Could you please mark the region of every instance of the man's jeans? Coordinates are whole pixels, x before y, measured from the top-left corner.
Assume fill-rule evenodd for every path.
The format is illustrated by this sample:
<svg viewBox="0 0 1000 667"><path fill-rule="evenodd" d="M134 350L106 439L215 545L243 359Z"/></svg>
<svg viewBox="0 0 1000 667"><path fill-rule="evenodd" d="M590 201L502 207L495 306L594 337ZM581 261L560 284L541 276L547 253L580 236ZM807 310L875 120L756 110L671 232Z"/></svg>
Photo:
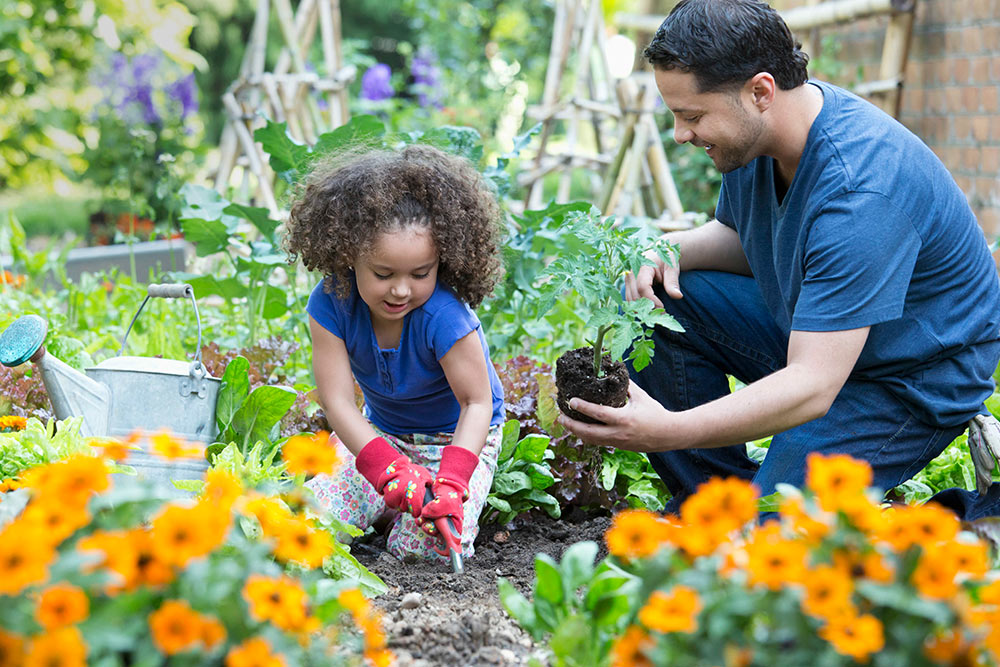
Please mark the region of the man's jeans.
<svg viewBox="0 0 1000 667"><path fill-rule="evenodd" d="M848 380L826 415L773 436L765 461L759 466L747 457L745 445L648 454L650 462L675 497L666 509L676 513L682 500L713 476L736 476L753 481L763 495L774 493L776 483L804 485L807 455L844 453L872 464L874 486L887 491L916 474L965 429L965 425L938 429L915 419L885 387L876 382ZM713 271L689 271L680 273L681 300L670 299L658 284L655 292L670 313L684 326L685 333L675 333L658 326L654 334L656 350L651 364L640 373L629 370L637 384L670 411L689 409L729 393L728 373L747 384L785 367L788 341L767 310L755 281L748 277ZM988 496L976 502L972 493L949 490L941 500L969 518L995 513L982 505L997 507L1000 489L993 488Z"/></svg>

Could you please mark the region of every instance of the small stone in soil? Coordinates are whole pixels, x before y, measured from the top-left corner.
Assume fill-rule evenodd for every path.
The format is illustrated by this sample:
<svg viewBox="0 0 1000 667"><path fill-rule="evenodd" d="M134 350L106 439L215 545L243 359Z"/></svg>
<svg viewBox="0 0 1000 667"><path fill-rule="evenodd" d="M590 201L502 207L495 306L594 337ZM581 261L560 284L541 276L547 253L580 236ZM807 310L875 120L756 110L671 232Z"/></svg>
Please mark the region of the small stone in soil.
<svg viewBox="0 0 1000 667"><path fill-rule="evenodd" d="M405 609L412 609L420 606L422 599L422 594L415 592L411 592L404 595L400 603L400 608Z"/></svg>

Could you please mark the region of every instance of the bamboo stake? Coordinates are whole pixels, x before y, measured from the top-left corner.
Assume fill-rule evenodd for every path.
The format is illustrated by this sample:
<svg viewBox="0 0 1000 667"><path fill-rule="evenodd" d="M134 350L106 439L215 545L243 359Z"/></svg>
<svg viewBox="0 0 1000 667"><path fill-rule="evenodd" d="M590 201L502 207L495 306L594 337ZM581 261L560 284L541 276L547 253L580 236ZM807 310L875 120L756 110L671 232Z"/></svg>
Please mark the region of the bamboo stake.
<svg viewBox="0 0 1000 667"><path fill-rule="evenodd" d="M319 13L324 60L328 78L339 75L341 64L336 46L338 40L334 36L333 2L329 0L321 0L318 9ZM330 90L327 95L327 99L329 119L331 129L343 125L345 121L341 113L341 91Z"/></svg>
<svg viewBox="0 0 1000 667"><path fill-rule="evenodd" d="M637 115L634 110L634 103L636 84L632 79L622 79L616 87L616 93L624 115L622 135L617 152L605 173L604 182L604 187L598 198L598 207L606 215L610 215L612 211L610 205L613 194L617 187L618 181L622 171L622 165L629 149L633 142Z"/></svg>
<svg viewBox="0 0 1000 667"><path fill-rule="evenodd" d="M577 66L574 73L573 90L575 96L582 96L586 79L589 75L591 64L590 56L594 38L594 34L599 18L601 7L600 0L589 0L589 5L581 29L581 37L577 54ZM581 119L579 105L573 104L571 118L567 121L566 138L567 153L571 154L575 152ZM556 198L556 202L564 202L568 200L571 183L571 173L567 170L560 175Z"/></svg>
<svg viewBox="0 0 1000 667"><path fill-rule="evenodd" d="M880 76L884 81L894 78L899 82L885 93L880 105L883 110L894 117L898 117L900 112L902 97L901 92L911 39L914 16L913 12L895 14L890 19L887 27L880 66Z"/></svg>
<svg viewBox="0 0 1000 667"><path fill-rule="evenodd" d="M244 154L249 162L250 171L256 176L259 189L266 205L273 216L277 215L278 209L273 192L265 174L265 166L262 161L255 142L247 126L243 121L243 114L235 97L232 93L225 93L222 98L223 104L233 121L232 126L243 149Z"/></svg>
<svg viewBox="0 0 1000 667"><path fill-rule="evenodd" d="M220 142L220 160L214 183L214 189L220 193L224 192L236 162L236 151L238 147L238 141L230 120L224 127L222 136Z"/></svg>

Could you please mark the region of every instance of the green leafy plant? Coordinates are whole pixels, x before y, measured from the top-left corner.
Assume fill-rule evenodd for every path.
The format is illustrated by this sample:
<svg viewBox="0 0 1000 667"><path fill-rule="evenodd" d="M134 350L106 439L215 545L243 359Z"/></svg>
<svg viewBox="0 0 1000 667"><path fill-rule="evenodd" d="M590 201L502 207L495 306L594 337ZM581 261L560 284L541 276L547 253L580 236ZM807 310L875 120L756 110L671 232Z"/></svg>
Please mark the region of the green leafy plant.
<svg viewBox="0 0 1000 667"><path fill-rule="evenodd" d="M653 343L649 333L653 326L663 326L675 331L684 331L673 317L656 308L649 299L626 301L622 295L622 280L627 271L636 274L642 266L654 265L645 255L651 251L665 262L673 264L676 249L648 228L617 223L613 217L603 218L594 208L586 212L574 211L566 215L564 222L566 236L572 240L565 252L554 259L543 272L538 288L541 301L538 309L540 313L548 312L567 291L577 293L588 313L587 327L596 334L593 339L595 377L601 377L601 361L606 353L614 360L621 360L631 346L628 357L637 371L647 366L653 354Z"/></svg>
<svg viewBox="0 0 1000 667"><path fill-rule="evenodd" d="M503 526L520 514L541 507L552 517L557 519L561 514L559 502L545 490L554 484L556 480L548 463L554 456L548 447L549 439L543 435L531 434L519 439L520 424L515 420L510 420L504 424L502 446L498 458L498 466L486 504L489 508L483 519L484 524L495 520Z"/></svg>
<svg viewBox="0 0 1000 667"><path fill-rule="evenodd" d="M280 421L296 400L297 394L293 388L275 385L260 385L250 391L249 360L238 355L226 366L218 396L216 414L219 432L218 441L208 449L209 456L213 456L222 451L228 443L235 443L244 457L254 450L260 455L273 457L280 431ZM259 450L254 446L259 442L266 443Z"/></svg>
<svg viewBox="0 0 1000 667"><path fill-rule="evenodd" d="M27 418L24 430L0 434L0 480L19 476L24 471L36 466L61 460L73 454L82 453L91 454L88 438L81 435L82 417L75 417L62 421L51 420L44 424L36 418Z"/></svg>
<svg viewBox="0 0 1000 667"><path fill-rule="evenodd" d="M501 602L508 613L537 641L544 641L551 654L551 663L557 667L591 667L606 664L613 638L623 629L629 613L629 605L639 587L639 580L609 560L594 565L599 549L595 542L586 541L570 545L558 563L545 553L537 555L535 561L535 580L530 601L507 580L501 577L498 582Z"/></svg>

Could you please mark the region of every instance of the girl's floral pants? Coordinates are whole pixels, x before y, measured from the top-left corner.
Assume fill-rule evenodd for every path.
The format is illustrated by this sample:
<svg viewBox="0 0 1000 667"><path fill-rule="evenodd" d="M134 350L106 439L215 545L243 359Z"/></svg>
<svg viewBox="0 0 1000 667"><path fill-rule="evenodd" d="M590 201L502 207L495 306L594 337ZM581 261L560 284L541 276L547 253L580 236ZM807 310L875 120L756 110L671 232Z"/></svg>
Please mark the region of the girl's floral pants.
<svg viewBox="0 0 1000 667"><path fill-rule="evenodd" d="M305 484L315 495L320 506L337 518L365 530L388 510L383 499L375 489L356 469L354 456L339 440L336 445L340 461L339 467L331 474L319 474ZM492 485L502 438L501 426L495 426L490 429L477 466L470 480L468 500L463 504L464 516L462 537L463 557L471 557L474 553L474 543L479 531L478 520ZM409 513L398 512L392 520L387 539L387 550L399 559L409 555L428 560L448 561L433 549L437 545L440 549L439 537L426 534ZM402 437L379 433L414 463L425 466L433 473L437 473L443 448L451 443L452 433L442 433L433 435L415 434Z"/></svg>

